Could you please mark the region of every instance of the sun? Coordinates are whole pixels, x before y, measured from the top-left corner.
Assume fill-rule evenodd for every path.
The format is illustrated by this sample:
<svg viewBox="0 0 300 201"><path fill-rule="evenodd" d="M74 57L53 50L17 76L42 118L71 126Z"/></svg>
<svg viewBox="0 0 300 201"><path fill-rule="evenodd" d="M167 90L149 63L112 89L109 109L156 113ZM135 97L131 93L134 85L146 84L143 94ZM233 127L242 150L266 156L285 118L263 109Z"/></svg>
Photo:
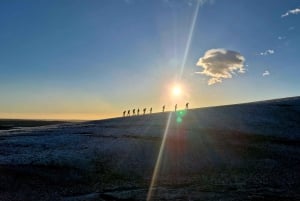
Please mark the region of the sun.
<svg viewBox="0 0 300 201"><path fill-rule="evenodd" d="M174 86L172 89L172 94L175 96L177 96L181 95L182 91L180 86Z"/></svg>

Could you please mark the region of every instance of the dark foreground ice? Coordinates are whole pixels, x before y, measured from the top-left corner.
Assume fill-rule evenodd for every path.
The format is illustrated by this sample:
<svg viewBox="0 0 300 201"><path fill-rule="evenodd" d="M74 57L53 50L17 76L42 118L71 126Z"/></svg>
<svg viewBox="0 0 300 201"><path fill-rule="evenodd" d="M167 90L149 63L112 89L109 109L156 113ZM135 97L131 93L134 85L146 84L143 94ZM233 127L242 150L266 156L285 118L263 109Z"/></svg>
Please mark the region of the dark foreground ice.
<svg viewBox="0 0 300 201"><path fill-rule="evenodd" d="M157 179L151 192L151 200L188 200L192 201L201 200L271 200L300 200L300 97L228 106L195 109L173 113L168 112L135 117L130 117L78 123L70 123L40 127L19 129L7 131L0 131L0 201L29 200L60 200L64 201L95 200L105 201L146 200L162 140L165 132L166 137L157 174Z"/></svg>

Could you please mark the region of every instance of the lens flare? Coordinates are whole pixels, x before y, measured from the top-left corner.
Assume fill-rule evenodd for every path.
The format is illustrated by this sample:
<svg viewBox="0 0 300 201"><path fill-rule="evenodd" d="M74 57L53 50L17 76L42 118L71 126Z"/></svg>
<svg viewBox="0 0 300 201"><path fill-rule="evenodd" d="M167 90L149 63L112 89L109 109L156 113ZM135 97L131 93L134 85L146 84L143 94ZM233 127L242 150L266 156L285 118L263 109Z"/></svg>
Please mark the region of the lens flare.
<svg viewBox="0 0 300 201"><path fill-rule="evenodd" d="M196 6L194 14L191 25L186 46L183 59L182 62L180 72L180 79L181 79L185 66L189 52L194 31L194 29L196 25L197 18L199 11L200 6L202 1L198 0L197 6Z"/></svg>
<svg viewBox="0 0 300 201"><path fill-rule="evenodd" d="M151 182L148 191L146 201L150 201L152 197L152 194L154 190L159 172L160 167L166 141L167 136L169 129L171 118L172 113L170 113L163 135L163 137L159 151L157 159L152 176ZM183 59L180 70L179 79L181 79L186 62L190 47L197 18L200 6L202 2L202 1L199 0L195 9L194 15L192 21L189 33L188 39L185 50ZM172 90L173 95L178 96L180 95L182 91L180 87L175 86ZM178 116L177 122L180 123L183 121L182 118L182 114Z"/></svg>
<svg viewBox="0 0 300 201"><path fill-rule="evenodd" d="M168 117L167 123L165 129L163 136L163 138L160 147L157 159L154 169L154 170L151 181L150 186L148 190L146 201L150 201L151 199L152 193L154 189L156 182L161 163L162 157L164 150L166 140L169 129L170 124L172 116L172 113L170 113Z"/></svg>

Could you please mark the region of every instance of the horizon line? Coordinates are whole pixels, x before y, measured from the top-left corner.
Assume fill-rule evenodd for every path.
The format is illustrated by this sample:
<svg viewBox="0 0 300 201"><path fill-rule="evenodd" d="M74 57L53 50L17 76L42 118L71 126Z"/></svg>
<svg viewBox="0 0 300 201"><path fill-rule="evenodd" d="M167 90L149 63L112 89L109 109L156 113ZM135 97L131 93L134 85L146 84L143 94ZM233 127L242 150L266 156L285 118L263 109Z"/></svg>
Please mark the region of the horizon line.
<svg viewBox="0 0 300 201"><path fill-rule="evenodd" d="M18 120L45 121L67 121L71 122L80 121L87 121L106 120L118 118L127 118L120 115L121 116L115 116L104 118L86 118L88 119L81 118L83 119L77 118L31 118L25 118L15 117L17 118L0 117L0 120ZM263 102L279 100L286 99L300 98L300 95L296 95L298 96L290 96L286 97L274 98L259 100L242 102L225 104L223 105L214 105L199 107L189 108L189 110L201 109L205 108L209 108L218 107L235 105L246 104L256 103ZM169 110L164 112L165 113L173 112L173 110ZM162 112L155 112L151 114L153 115L154 114L164 113ZM185 110L179 108L178 111L183 110ZM149 112L148 114L144 114L146 115L150 115ZM23 114L24 116L24 112L19 114ZM138 116L143 116L142 114ZM134 116L129 116L132 117Z"/></svg>

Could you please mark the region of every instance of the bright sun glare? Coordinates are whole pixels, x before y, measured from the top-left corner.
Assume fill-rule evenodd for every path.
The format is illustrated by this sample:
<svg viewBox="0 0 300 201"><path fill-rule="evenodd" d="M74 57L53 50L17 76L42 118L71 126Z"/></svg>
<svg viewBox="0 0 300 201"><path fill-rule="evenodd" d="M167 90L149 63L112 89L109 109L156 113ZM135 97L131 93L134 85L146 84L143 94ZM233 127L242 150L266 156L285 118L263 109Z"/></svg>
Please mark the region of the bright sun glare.
<svg viewBox="0 0 300 201"><path fill-rule="evenodd" d="M179 96L181 93L181 88L178 86L174 86L172 90L172 94L176 96Z"/></svg>

